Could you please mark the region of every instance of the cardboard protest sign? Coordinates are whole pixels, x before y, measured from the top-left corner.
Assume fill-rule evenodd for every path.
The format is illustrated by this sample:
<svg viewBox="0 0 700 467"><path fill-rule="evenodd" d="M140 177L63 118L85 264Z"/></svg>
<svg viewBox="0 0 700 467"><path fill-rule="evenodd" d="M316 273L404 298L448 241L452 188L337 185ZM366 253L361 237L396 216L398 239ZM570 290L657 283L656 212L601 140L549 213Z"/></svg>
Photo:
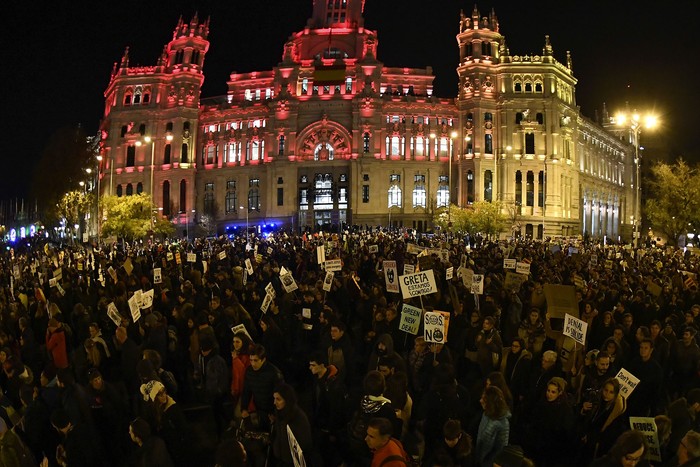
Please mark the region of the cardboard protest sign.
<svg viewBox="0 0 700 467"><path fill-rule="evenodd" d="M399 293L398 275L396 261L383 261L383 267L385 279L386 288L387 292L394 293Z"/></svg>
<svg viewBox="0 0 700 467"><path fill-rule="evenodd" d="M108 269L108 272L110 276L115 283L117 282L117 274L115 270L111 265Z"/></svg>
<svg viewBox="0 0 700 467"><path fill-rule="evenodd" d="M450 267L446 269L446 280L450 280L453 278L454 272L454 267Z"/></svg>
<svg viewBox="0 0 700 467"><path fill-rule="evenodd" d="M529 275L530 273L530 263L522 262L517 262L516 265L516 272L520 274Z"/></svg>
<svg viewBox="0 0 700 467"><path fill-rule="evenodd" d="M203 260L202 261L203 273L206 274L208 270L208 265L207 261Z"/></svg>
<svg viewBox="0 0 700 467"><path fill-rule="evenodd" d="M620 385L620 394L623 398L627 399L634 390L640 381L639 379L623 368L621 368L615 377L619 381Z"/></svg>
<svg viewBox="0 0 700 467"><path fill-rule="evenodd" d="M49 281L49 286L52 287L56 287L57 284L57 280L54 278L50 278Z"/></svg>
<svg viewBox="0 0 700 467"><path fill-rule="evenodd" d="M62 279L62 268L57 268L53 273L53 278L57 280L55 281L61 281Z"/></svg>
<svg viewBox="0 0 700 467"><path fill-rule="evenodd" d="M473 274L472 281L470 289L471 293L476 294L483 294L484 286L484 276L480 274Z"/></svg>
<svg viewBox="0 0 700 467"><path fill-rule="evenodd" d="M303 453L302 449L300 445L294 435L289 425L287 425L287 432L288 444L290 448L291 456L293 461L294 467L306 467L305 459Z"/></svg>
<svg viewBox="0 0 700 467"><path fill-rule="evenodd" d="M432 269L415 273L402 276L399 277L400 285L403 297L405 298L425 295L437 292L437 286Z"/></svg>
<svg viewBox="0 0 700 467"><path fill-rule="evenodd" d="M226 252L224 251L222 251L218 253L218 259L220 260L224 260L226 257Z"/></svg>
<svg viewBox="0 0 700 467"><path fill-rule="evenodd" d="M424 338L426 342L442 344L446 343L446 333L447 329L445 321L445 318L442 313L436 312L424 312Z"/></svg>
<svg viewBox="0 0 700 467"><path fill-rule="evenodd" d="M334 272L330 271L327 271L324 280L323 285L322 287L324 291L329 292L331 291L334 276Z"/></svg>
<svg viewBox="0 0 700 467"><path fill-rule="evenodd" d="M276 296L276 292L271 282L269 282L265 287L266 294L270 295L273 298L277 297Z"/></svg>
<svg viewBox="0 0 700 467"><path fill-rule="evenodd" d="M552 318L564 318L567 313L574 315L578 315L578 303L575 294L575 287L571 285L545 284L544 289L545 296L547 303L547 311Z"/></svg>
<svg viewBox="0 0 700 467"><path fill-rule="evenodd" d="M650 281L647 286L647 291L656 297L659 297L662 291L662 287L659 285L655 283Z"/></svg>
<svg viewBox="0 0 700 467"><path fill-rule="evenodd" d="M563 334L572 338L577 342L585 346L586 335L588 323L573 316L567 313L565 316L564 323Z"/></svg>
<svg viewBox="0 0 700 467"><path fill-rule="evenodd" d="M418 265L420 270L422 271L426 271L434 268L435 263L435 259L433 256L427 255L423 255L425 256L418 256Z"/></svg>
<svg viewBox="0 0 700 467"><path fill-rule="evenodd" d="M167 261L172 261L174 258L174 256L172 252L168 252L167 251L166 256Z"/></svg>
<svg viewBox="0 0 700 467"><path fill-rule="evenodd" d="M288 273L280 277L280 279L284 288L287 293L290 293L298 289L298 287L291 273Z"/></svg>
<svg viewBox="0 0 700 467"><path fill-rule="evenodd" d="M238 324L240 325L233 326L231 329L233 335L235 336L236 333L241 332L245 333L250 340L253 341L253 340L246 328L244 324Z"/></svg>
<svg viewBox="0 0 700 467"><path fill-rule="evenodd" d="M128 304L131 312L132 318L134 323L138 321L141 316L139 299L135 293L128 301Z"/></svg>
<svg viewBox="0 0 700 467"><path fill-rule="evenodd" d="M415 265L409 264L404 264L403 272L405 274L403 275L412 274L415 272Z"/></svg>
<svg viewBox="0 0 700 467"><path fill-rule="evenodd" d="M270 305L273 298L270 294L266 294L264 298L260 308L263 313L267 313L268 310Z"/></svg>
<svg viewBox="0 0 700 467"><path fill-rule="evenodd" d="M153 305L154 295L154 289L150 289L142 294L141 299L141 303L140 307L141 309L145 309L149 308Z"/></svg>
<svg viewBox="0 0 700 467"><path fill-rule="evenodd" d="M415 244L411 243L409 243L408 245L407 243L406 251L408 254L412 254L417 255L424 251L426 247L419 246Z"/></svg>
<svg viewBox="0 0 700 467"><path fill-rule="evenodd" d="M248 270L246 268L244 271L243 269L242 282L242 283L244 286L247 285L248 274Z"/></svg>
<svg viewBox="0 0 700 467"><path fill-rule="evenodd" d="M59 292L61 296L65 296L65 291L62 287L60 283L61 282L56 282L56 287Z"/></svg>
<svg viewBox="0 0 700 467"><path fill-rule="evenodd" d="M658 436L658 429L656 425L654 417L629 417L631 429L641 431L647 440L648 444L648 452L650 460L660 462L662 461L660 444Z"/></svg>
<svg viewBox="0 0 700 467"><path fill-rule="evenodd" d="M279 274L281 278L281 276L291 273L283 266L281 266Z"/></svg>
<svg viewBox="0 0 700 467"><path fill-rule="evenodd" d="M517 261L516 259L509 259L505 258L503 262L503 268L506 269L516 269L516 265Z"/></svg>
<svg viewBox="0 0 700 467"><path fill-rule="evenodd" d="M197 259L196 253L187 253L187 262L193 263L196 262L196 257Z"/></svg>
<svg viewBox="0 0 700 467"><path fill-rule="evenodd" d="M325 249L325 245L321 245L317 247L317 263L320 264L324 264L326 260Z"/></svg>
<svg viewBox="0 0 700 467"><path fill-rule="evenodd" d="M504 286L506 290L518 292L522 284L527 281L527 276L513 272L507 270L504 282Z"/></svg>
<svg viewBox="0 0 700 467"><path fill-rule="evenodd" d="M422 311L421 309L404 303L402 306L401 317L399 325L399 330L415 335L417 334L420 326Z"/></svg>
<svg viewBox="0 0 700 467"><path fill-rule="evenodd" d="M182 262L181 256L179 251L175 253L175 261L177 265L180 265Z"/></svg>
<svg viewBox="0 0 700 467"><path fill-rule="evenodd" d="M121 325L121 320L122 318L118 311L118 310L114 302L111 302L108 306L107 311L108 317L112 320L114 324L118 327Z"/></svg>
<svg viewBox="0 0 700 467"><path fill-rule="evenodd" d="M88 233L83 233L82 236L82 241L83 243L87 243L89 239L89 237Z"/></svg>
<svg viewBox="0 0 700 467"><path fill-rule="evenodd" d="M332 259L334 260L329 260L325 261L324 266L325 266L325 270L331 272L341 271L342 269L342 260L340 259Z"/></svg>
<svg viewBox="0 0 700 467"><path fill-rule="evenodd" d="M245 266L247 271L249 275L253 275L254 271L253 270L252 263L250 259L251 258L246 258L245 262Z"/></svg>
<svg viewBox="0 0 700 467"><path fill-rule="evenodd" d="M161 268L154 268L153 272L154 280L154 284L161 284L162 282L162 272Z"/></svg>

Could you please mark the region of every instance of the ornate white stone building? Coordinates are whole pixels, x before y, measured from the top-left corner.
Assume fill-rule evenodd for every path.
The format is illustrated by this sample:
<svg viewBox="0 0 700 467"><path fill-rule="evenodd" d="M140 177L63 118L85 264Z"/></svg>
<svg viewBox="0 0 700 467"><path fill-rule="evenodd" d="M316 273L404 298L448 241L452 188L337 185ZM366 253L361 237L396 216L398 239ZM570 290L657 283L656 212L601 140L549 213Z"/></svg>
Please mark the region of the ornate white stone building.
<svg viewBox="0 0 700 467"><path fill-rule="evenodd" d="M455 99L434 97L432 68L390 68L378 60L377 32L363 28L363 0L315 1L311 20L284 44L282 61L270 70L231 74L226 95L209 98L200 97L205 56L209 47L209 21L180 22L154 67L130 67L127 50L108 84L102 131L102 193L124 195L140 192L152 193L158 209L184 229L204 213L215 216L220 233L234 227L271 224L295 228L390 224L426 231L436 210L451 201L463 207L479 200L501 200L523 233L537 238L543 235L630 235L633 148L579 113L575 99L576 80L568 51L566 65L556 61L547 36L541 55L511 55L494 13L483 18L475 8L470 16L461 15L457 35L460 53L458 94Z"/></svg>

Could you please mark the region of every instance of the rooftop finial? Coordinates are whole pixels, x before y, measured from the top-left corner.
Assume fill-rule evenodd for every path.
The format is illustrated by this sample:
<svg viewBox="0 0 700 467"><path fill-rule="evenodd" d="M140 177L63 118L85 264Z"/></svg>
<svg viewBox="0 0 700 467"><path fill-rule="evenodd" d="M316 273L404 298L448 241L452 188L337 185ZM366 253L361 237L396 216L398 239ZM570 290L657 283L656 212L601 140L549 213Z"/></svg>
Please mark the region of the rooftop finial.
<svg viewBox="0 0 700 467"><path fill-rule="evenodd" d="M547 56L551 56L553 53L553 49L550 41L550 37L549 35L545 35L545 45L543 51L543 55Z"/></svg>
<svg viewBox="0 0 700 467"><path fill-rule="evenodd" d="M567 68L571 70L572 70L572 63L571 52L569 51L566 52Z"/></svg>

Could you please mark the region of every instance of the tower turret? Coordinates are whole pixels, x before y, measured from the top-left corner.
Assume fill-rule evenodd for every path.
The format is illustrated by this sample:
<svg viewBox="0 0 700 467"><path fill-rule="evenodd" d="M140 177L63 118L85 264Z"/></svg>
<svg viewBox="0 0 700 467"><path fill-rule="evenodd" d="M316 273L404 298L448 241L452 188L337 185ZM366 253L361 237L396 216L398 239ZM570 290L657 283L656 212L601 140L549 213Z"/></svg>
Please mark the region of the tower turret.
<svg viewBox="0 0 700 467"><path fill-rule="evenodd" d="M353 28L362 27L363 23L362 15L364 8L365 0L319 0L314 1L312 17L309 21L307 26L312 29L339 27Z"/></svg>

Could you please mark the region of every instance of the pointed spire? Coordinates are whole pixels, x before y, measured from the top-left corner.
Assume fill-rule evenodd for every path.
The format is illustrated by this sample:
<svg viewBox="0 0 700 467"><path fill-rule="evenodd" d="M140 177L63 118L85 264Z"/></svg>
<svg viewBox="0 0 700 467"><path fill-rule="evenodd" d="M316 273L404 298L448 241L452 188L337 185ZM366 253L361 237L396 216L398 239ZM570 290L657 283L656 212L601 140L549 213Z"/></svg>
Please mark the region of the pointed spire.
<svg viewBox="0 0 700 467"><path fill-rule="evenodd" d="M129 58L129 49L128 45L125 49L124 53L121 60L120 68L128 68Z"/></svg>
<svg viewBox="0 0 700 467"><path fill-rule="evenodd" d="M567 68L571 70L572 70L572 63L571 52L567 50L566 54Z"/></svg>
<svg viewBox="0 0 700 467"><path fill-rule="evenodd" d="M490 18L491 30L495 32L499 32L499 26L498 19L496 15L495 10L494 8L491 9Z"/></svg>
<svg viewBox="0 0 700 467"><path fill-rule="evenodd" d="M502 36L499 46L499 56L502 57L508 57L510 54L509 49L507 45L506 38L505 36Z"/></svg>
<svg viewBox="0 0 700 467"><path fill-rule="evenodd" d="M550 37L549 35L545 35L545 45L543 49L543 55L548 56L554 55L553 54L553 49L550 41Z"/></svg>

